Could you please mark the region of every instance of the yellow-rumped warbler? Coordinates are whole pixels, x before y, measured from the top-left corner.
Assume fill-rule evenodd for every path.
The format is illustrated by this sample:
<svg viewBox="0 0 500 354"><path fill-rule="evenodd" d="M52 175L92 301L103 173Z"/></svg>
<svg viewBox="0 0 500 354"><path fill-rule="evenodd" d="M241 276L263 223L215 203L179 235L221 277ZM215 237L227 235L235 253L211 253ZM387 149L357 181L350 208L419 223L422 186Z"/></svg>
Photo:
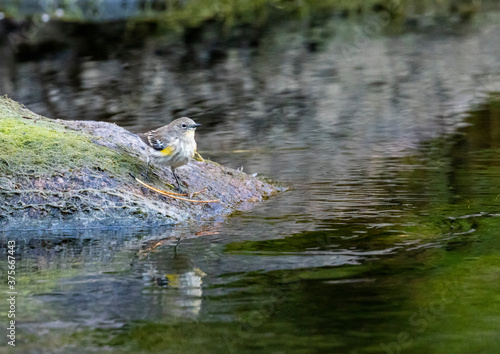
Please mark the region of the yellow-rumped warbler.
<svg viewBox="0 0 500 354"><path fill-rule="evenodd" d="M167 125L138 135L148 147L147 150L149 154L147 160L147 173L149 169L149 165L152 160L155 163L170 166L173 174L178 186L179 191L182 191L181 185L174 169L188 163L193 157L196 151L197 145L194 136L196 127L201 126L188 117L183 117L173 121Z"/></svg>

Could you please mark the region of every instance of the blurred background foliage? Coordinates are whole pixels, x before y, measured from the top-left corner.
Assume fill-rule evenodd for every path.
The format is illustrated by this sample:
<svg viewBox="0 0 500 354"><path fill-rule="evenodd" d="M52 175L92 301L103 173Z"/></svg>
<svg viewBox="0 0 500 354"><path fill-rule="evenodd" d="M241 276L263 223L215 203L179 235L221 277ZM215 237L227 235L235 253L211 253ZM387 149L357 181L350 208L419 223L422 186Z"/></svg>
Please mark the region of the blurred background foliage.
<svg viewBox="0 0 500 354"><path fill-rule="evenodd" d="M362 15L377 12L386 12L392 16L406 18L419 15L434 16L455 16L460 19L469 19L472 15L490 5L492 1L472 0L412 1L406 0L265 0L107 0L5 0L0 5L2 17L24 18L28 16L44 16L44 20L54 17L67 21L101 21L121 19L158 21L169 28L180 29L187 27L197 27L209 21L215 21L223 24L227 28L243 24L263 25L271 23L275 19L284 17L299 18L318 18L335 15L345 17Z"/></svg>

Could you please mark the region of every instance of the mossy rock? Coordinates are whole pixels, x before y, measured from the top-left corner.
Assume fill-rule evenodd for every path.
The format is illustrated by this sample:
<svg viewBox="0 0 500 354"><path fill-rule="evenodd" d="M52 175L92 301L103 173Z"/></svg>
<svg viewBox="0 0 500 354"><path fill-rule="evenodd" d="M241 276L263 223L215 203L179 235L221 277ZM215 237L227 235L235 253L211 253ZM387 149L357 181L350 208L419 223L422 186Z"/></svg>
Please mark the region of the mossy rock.
<svg viewBox="0 0 500 354"><path fill-rule="evenodd" d="M114 124L104 122L52 120L38 115L7 97L0 97L0 197L0 230L48 228L52 229L121 226L146 226L177 223L191 220L198 221L231 213L237 204L246 201L258 201L277 192L279 188L261 180L211 162L194 161L176 170L190 191L206 189L198 198L202 200L221 199L216 203L192 203L162 196L139 185L129 174L139 175L145 167L142 151L145 147L137 136ZM173 183L173 177L168 167L153 166L152 184L161 189L168 190L168 183Z"/></svg>

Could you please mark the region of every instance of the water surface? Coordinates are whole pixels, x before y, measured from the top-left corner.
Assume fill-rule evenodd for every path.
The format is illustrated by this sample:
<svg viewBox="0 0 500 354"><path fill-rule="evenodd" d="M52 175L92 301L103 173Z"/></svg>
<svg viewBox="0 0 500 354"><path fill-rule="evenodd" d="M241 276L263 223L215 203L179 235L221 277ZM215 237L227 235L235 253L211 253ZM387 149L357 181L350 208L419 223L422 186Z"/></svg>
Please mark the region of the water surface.
<svg viewBox="0 0 500 354"><path fill-rule="evenodd" d="M177 66L174 55L159 51L162 42L152 42L148 51L106 60L88 60L79 64L78 85L65 80L64 72L51 71L65 56L18 64L19 80L33 80L34 84L15 91L16 97L34 110L55 117L90 119L105 110L107 118L138 132L187 113L205 125L197 134L201 154L221 163L282 181L291 189L248 210L246 205L228 219L153 229L65 230L55 234L41 231L1 234L2 249L5 253L7 240L16 240L17 274L17 350L36 353L98 352L239 353L261 352L284 353L450 353L497 352L500 347L500 241L498 237L500 181L500 99L493 91L498 79L498 25L484 25L453 35L428 31L372 38L362 43L333 36L318 53L306 50L298 35L288 29L269 34L259 53L233 48L226 59L211 66ZM465 115L459 103L480 102ZM6 318L7 304L0 302L1 317ZM134 70L140 75L123 74ZM36 90L37 82L46 86Z"/></svg>

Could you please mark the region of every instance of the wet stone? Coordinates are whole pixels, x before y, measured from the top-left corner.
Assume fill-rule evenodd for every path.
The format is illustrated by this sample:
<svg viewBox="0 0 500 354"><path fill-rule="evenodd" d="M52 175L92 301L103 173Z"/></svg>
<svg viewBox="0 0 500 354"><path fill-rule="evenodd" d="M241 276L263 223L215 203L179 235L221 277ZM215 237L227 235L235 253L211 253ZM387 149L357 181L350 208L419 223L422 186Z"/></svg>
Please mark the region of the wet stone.
<svg viewBox="0 0 500 354"><path fill-rule="evenodd" d="M193 203L169 198L141 186L129 174L140 176L146 165L143 155L143 144L138 136L112 123L89 121L73 121L53 120L39 116L3 96L0 100L0 139L6 146L4 164L0 164L0 209L10 217L0 219L0 230L40 228L81 228L92 227L158 225L192 221L199 221L231 213L238 204L249 201L257 202L270 195L277 193L279 188L256 178L209 161L194 161L176 170L190 191L206 190L195 197L201 200L221 200L216 203ZM168 191L174 182L173 177L168 167L153 165L149 183L159 189Z"/></svg>

